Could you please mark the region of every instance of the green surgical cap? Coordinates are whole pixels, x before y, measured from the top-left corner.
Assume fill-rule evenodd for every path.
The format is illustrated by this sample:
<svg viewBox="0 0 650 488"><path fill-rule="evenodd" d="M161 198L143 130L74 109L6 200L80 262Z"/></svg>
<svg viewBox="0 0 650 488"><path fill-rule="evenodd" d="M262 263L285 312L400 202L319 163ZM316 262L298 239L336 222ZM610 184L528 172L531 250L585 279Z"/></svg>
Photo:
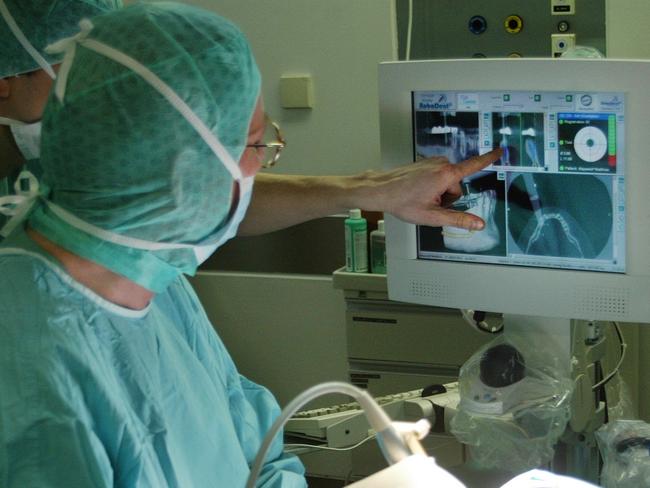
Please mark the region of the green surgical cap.
<svg viewBox="0 0 650 488"><path fill-rule="evenodd" d="M49 200L84 222L112 233L146 241L206 245L228 218L232 202L233 176L197 132L166 99L139 75L123 65L77 43L73 63L68 75L63 103L52 94L43 117L41 164L44 184L50 191ZM245 147L250 123L260 91L260 75L247 41L236 26L216 14L191 6L169 2L137 4L96 17L86 39L98 41L137 60L170 87L192 110L218 139L235 162L239 161ZM32 217L33 224L52 240L85 257L96 261L152 289L161 287L145 285L136 272L137 264L129 266L124 254L107 258L95 251L110 244L102 241L84 245L66 242L65 226L41 225ZM136 251L143 255L149 253L185 273L192 274L197 264L182 251ZM127 264L115 270L114 263L126 260ZM64 82L60 71L58 82Z"/></svg>
<svg viewBox="0 0 650 488"><path fill-rule="evenodd" d="M99 14L114 10L122 7L122 0L0 0L5 6L8 12L26 39L41 56L50 64L55 64L61 61L61 55L50 55L45 52L45 47L55 41L73 34L79 30L78 21L86 17L91 18ZM0 15L0 78L36 70L41 68L34 58L19 41L12 31L4 18Z"/></svg>

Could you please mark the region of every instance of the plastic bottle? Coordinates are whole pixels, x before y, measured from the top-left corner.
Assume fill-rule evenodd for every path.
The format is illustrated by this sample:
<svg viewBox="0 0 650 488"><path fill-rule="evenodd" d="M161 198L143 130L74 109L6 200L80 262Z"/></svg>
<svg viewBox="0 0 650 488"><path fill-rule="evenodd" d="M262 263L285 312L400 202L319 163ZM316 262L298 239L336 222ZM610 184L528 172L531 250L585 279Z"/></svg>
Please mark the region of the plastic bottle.
<svg viewBox="0 0 650 488"><path fill-rule="evenodd" d="M371 273L377 273L386 274L386 257L385 234L384 220L377 221L378 229L370 233Z"/></svg>
<svg viewBox="0 0 650 488"><path fill-rule="evenodd" d="M346 257L346 271L364 273L368 272L367 239L367 221L361 215L361 209L350 209L349 216L345 221Z"/></svg>

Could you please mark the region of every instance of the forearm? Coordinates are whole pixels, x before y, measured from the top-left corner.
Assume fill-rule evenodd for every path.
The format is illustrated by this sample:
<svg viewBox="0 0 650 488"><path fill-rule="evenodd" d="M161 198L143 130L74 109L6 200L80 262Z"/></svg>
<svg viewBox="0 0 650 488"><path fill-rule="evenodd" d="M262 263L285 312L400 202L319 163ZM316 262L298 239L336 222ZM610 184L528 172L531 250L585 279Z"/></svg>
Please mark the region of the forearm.
<svg viewBox="0 0 650 488"><path fill-rule="evenodd" d="M239 235L254 235L275 231L313 219L344 212L352 208L389 213L404 221L420 225L439 226L445 225L477 230L484 228L484 220L472 214L452 210L447 207L462 194L460 184L463 178L484 168L501 156L502 150L498 149L453 165L445 158L434 158L384 171L368 171L352 176L314 176L257 174L251 204L244 220L240 226Z"/></svg>
<svg viewBox="0 0 650 488"><path fill-rule="evenodd" d="M362 175L350 176L322 176L280 175L260 173L256 177L252 200L246 216L239 229L238 235L256 235L278 230L310 220L345 212L351 208L364 208L364 202L371 201L370 196L372 189L368 172Z"/></svg>

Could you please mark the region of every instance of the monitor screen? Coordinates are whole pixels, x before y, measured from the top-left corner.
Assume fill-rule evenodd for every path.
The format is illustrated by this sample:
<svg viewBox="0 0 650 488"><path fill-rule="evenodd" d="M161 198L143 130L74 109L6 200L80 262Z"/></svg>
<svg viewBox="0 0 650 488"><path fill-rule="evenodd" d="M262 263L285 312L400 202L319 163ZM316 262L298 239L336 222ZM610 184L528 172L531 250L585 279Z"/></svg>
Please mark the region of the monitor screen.
<svg viewBox="0 0 650 488"><path fill-rule="evenodd" d="M539 316L599 320L650 321L650 161L645 150L650 133L650 93L645 85L650 78L650 60L478 59L474 60L441 60L383 63L379 69L381 146L383 165L388 169L432 157L443 157L453 164L498 147L504 148L502 159L462 182L463 194L452 207L481 216L486 222L485 230L473 232L453 227L436 228L414 225L386 215L388 295L393 300L439 306Z"/></svg>
<svg viewBox="0 0 650 488"><path fill-rule="evenodd" d="M486 170L467 179L463 185L464 195L453 205L454 209L473 213L483 218L488 227L483 231L476 232L450 227L439 228L417 227L417 258L612 272L625 272L625 95L617 92L518 91L444 91L413 91L412 103L414 160L442 156L454 163L499 147L503 148L503 157Z"/></svg>

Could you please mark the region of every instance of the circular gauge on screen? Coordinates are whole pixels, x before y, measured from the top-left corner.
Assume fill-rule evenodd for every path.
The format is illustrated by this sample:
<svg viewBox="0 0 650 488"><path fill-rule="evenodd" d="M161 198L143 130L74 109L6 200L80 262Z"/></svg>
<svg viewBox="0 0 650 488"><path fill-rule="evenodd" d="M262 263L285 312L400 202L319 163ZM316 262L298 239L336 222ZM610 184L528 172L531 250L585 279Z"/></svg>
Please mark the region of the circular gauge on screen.
<svg viewBox="0 0 650 488"><path fill-rule="evenodd" d="M599 128L592 126L587 126L579 130L576 134L574 140L574 148L577 156L584 161L589 162L595 162L600 160L606 153L608 145L607 137Z"/></svg>

